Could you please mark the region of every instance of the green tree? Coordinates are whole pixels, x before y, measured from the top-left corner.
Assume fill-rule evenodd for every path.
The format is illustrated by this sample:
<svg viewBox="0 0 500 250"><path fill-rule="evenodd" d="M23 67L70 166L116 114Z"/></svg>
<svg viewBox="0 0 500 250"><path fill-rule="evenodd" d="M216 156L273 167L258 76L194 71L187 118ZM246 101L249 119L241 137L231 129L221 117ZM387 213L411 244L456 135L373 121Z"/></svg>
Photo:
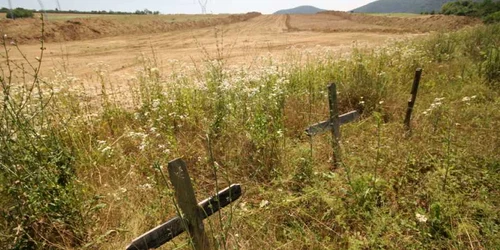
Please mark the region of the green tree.
<svg viewBox="0 0 500 250"><path fill-rule="evenodd" d="M7 11L6 17L15 19L16 18L33 18L34 16L34 12L31 10L29 10L21 8L17 8L13 10L8 12Z"/></svg>

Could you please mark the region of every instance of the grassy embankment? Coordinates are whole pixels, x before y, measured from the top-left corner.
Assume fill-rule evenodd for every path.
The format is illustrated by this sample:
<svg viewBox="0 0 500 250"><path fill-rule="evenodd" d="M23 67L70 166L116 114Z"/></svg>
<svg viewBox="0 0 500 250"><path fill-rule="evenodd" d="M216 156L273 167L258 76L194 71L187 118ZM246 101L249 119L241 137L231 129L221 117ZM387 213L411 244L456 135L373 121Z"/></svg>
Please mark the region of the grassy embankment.
<svg viewBox="0 0 500 250"><path fill-rule="evenodd" d="M192 74L179 64L175 73L167 76L158 71L154 56L143 59L144 68L129 84L134 108L125 108L117 104L120 98L111 94L112 82L102 68L97 70L102 88L99 100L86 97L85 91L73 90L78 81L63 71L54 80L37 77L38 65L16 64L8 59L7 51L16 48L7 44L3 52L0 141L2 151L0 157L0 247L6 249L47 248L62 249L86 247L100 249L121 249L135 237L164 221L175 213L170 186L164 175L167 162L181 156L187 161L200 200L207 197L230 183L242 183L245 193L237 205L206 222L213 245L222 249L366 249L383 247L392 249L493 248L499 245L500 128L500 25L473 28L450 34L436 34L370 51L354 50L349 56L340 58L332 53L292 54L286 64L268 60L258 72L230 69L224 63L223 52L207 57L207 63ZM361 121L343 126L343 167L331 171L329 135L317 137L311 142L303 133L306 126L327 118L326 85L332 81L338 83L341 112L363 109ZM405 137L402 122L414 72L417 67L423 67L424 73L414 116L412 137ZM167 245L166 249L189 246L184 236Z"/></svg>

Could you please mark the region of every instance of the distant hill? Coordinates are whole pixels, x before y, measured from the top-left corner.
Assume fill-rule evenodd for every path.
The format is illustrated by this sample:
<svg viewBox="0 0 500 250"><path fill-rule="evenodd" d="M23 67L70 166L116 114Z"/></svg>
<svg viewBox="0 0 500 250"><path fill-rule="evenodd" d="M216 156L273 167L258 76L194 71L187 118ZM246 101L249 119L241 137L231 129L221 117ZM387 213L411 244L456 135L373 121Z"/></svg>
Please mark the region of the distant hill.
<svg viewBox="0 0 500 250"><path fill-rule="evenodd" d="M301 6L294 8L290 9L280 10L274 13L275 14L315 14L319 12L325 11L325 10L317 8L313 6Z"/></svg>
<svg viewBox="0 0 500 250"><path fill-rule="evenodd" d="M378 0L356 9L352 10L353 12L370 13L416 13L429 12L433 11L438 12L441 10L442 5L448 2L452 2L455 0ZM481 0L475 0L476 2Z"/></svg>

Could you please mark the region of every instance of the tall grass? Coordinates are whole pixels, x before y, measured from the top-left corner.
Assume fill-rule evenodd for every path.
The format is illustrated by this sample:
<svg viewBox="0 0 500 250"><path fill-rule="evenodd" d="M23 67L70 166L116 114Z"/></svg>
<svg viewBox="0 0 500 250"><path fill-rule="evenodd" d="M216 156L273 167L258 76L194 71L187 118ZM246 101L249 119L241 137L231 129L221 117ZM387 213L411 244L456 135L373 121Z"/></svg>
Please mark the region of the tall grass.
<svg viewBox="0 0 500 250"><path fill-rule="evenodd" d="M121 105L105 75L101 79L101 100L90 99L67 84L66 78L42 81L36 73L25 79L10 72L9 45L4 42L2 87L1 166L1 196L0 245L10 249L69 248L89 247L103 249L122 248L135 237L163 222L175 213L175 207L171 204L172 190L165 184L161 169L173 158L182 157L186 160L200 200L214 194L215 190L234 182L242 183L246 193L238 204L207 221L216 248L256 249L407 248L493 248L499 245L499 150L498 127L500 122L498 63L499 25L478 27L448 34L435 34L419 40L408 40L371 50L355 49L345 56L324 51L290 54L291 61L282 63L263 58L257 69L250 71L226 66L223 57L207 58L205 68L190 72L184 71L185 65L178 65L179 70L171 74L161 72L154 57L142 59L143 68L130 85L130 108ZM340 112L360 109L364 114L359 122L343 126L343 167L333 173L330 169L330 139L327 134L309 141L302 131L311 124L326 119L328 106L326 86L330 82L338 83ZM423 67L424 73L414 116L412 137L406 139L402 122L414 71L418 67ZM167 244L165 248L188 247L184 237Z"/></svg>

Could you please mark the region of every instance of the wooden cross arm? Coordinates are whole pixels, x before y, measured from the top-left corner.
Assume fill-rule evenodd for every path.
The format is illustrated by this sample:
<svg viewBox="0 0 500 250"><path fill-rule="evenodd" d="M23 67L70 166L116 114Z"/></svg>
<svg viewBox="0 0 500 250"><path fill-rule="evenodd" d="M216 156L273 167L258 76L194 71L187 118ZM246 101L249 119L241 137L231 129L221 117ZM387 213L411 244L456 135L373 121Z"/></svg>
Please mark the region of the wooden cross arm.
<svg viewBox="0 0 500 250"><path fill-rule="evenodd" d="M314 136L328 131L331 130L331 122L332 121L329 120L313 125L307 129L306 130L306 134L309 136ZM339 116L340 124L342 125L351 122L355 120L359 117L359 115L358 111L352 111L350 112Z"/></svg>
<svg viewBox="0 0 500 250"><path fill-rule="evenodd" d="M178 215L167 222L153 229L134 240L125 250L142 250L155 249L168 242L185 231L185 223ZM200 216L204 219L210 216L224 207L225 207L242 196L242 191L241 186L238 184L234 184L229 187L221 191L217 195L198 203L200 210Z"/></svg>

